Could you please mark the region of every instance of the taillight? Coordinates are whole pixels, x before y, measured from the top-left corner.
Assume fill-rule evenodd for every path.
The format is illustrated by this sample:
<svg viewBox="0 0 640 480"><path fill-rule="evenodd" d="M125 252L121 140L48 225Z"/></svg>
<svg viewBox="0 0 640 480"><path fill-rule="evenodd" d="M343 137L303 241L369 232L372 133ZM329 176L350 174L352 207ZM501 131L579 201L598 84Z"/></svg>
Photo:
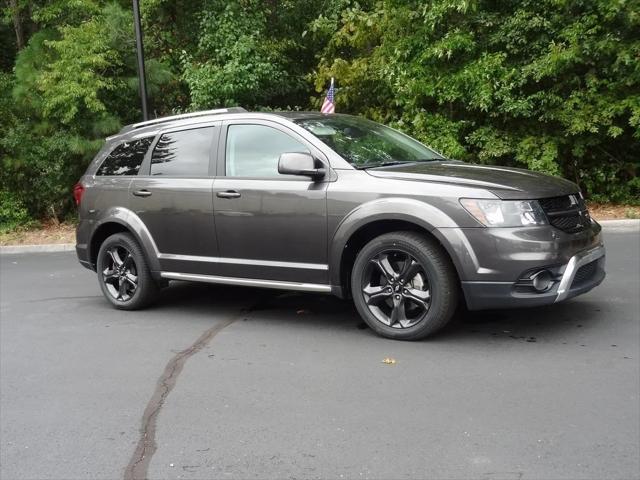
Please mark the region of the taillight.
<svg viewBox="0 0 640 480"><path fill-rule="evenodd" d="M80 205L83 194L85 191L85 187L79 182L74 185L73 190L73 195L76 205Z"/></svg>

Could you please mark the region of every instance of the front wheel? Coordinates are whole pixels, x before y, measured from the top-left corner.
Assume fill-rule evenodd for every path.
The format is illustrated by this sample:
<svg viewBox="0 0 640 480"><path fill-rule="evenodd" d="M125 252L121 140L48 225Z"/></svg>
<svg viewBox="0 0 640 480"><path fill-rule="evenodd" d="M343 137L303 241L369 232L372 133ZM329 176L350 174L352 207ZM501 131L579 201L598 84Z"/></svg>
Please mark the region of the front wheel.
<svg viewBox="0 0 640 480"><path fill-rule="evenodd" d="M151 275L141 248L135 239L129 233L117 233L107 238L100 247L97 260L97 272L100 286L104 296L113 306L120 309L131 310L143 308L153 302L157 297L159 288Z"/></svg>
<svg viewBox="0 0 640 480"><path fill-rule="evenodd" d="M414 232L394 232L382 235L370 241L358 254L352 270L351 290L356 308L363 319L376 333L384 337L401 340L418 340L436 332L447 324L456 310L458 299L458 287L455 272L447 255L439 244L429 238Z"/></svg>

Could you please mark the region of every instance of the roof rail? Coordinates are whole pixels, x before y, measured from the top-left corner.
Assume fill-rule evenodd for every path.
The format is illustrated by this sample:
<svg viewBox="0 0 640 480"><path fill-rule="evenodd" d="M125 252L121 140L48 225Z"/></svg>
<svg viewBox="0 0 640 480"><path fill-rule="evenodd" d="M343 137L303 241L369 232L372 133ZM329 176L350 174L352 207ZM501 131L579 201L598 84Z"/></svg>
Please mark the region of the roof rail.
<svg viewBox="0 0 640 480"><path fill-rule="evenodd" d="M210 115L229 113L242 113L248 111L241 107L228 107L230 108L225 108L201 111L176 115L172 116L162 117L125 126L120 132L121 133L156 124L184 119Z"/></svg>

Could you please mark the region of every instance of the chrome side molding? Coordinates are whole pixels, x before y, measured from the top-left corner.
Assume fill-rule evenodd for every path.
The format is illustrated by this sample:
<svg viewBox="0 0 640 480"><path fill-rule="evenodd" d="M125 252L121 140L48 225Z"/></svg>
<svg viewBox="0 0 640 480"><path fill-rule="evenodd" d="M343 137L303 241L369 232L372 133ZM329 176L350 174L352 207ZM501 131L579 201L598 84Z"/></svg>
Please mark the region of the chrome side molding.
<svg viewBox="0 0 640 480"><path fill-rule="evenodd" d="M331 286L329 285L270 280L254 279L196 274L190 274L174 272L160 272L162 278L174 280L179 280L232 285L289 290L323 293L331 293Z"/></svg>
<svg viewBox="0 0 640 480"><path fill-rule="evenodd" d="M229 264L287 268L314 270L328 270L328 265L324 264L278 261L249 259L225 257L214 257L161 253L157 256L161 260L171 260Z"/></svg>

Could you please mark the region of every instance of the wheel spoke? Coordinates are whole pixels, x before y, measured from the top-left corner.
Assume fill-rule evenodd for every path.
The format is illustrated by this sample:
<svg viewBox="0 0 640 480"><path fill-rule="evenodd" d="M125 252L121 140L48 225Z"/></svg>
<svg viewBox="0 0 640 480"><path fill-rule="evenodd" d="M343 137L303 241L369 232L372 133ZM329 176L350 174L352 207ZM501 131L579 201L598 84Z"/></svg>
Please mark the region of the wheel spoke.
<svg viewBox="0 0 640 480"><path fill-rule="evenodd" d="M125 278L121 278L119 279L118 290L118 299L125 300L125 295L127 295L127 282L123 279Z"/></svg>
<svg viewBox="0 0 640 480"><path fill-rule="evenodd" d="M366 297L367 304L371 305L375 305L388 298L392 295L392 291L390 287L386 286L373 286L369 284L362 289L363 293L365 293Z"/></svg>
<svg viewBox="0 0 640 480"><path fill-rule="evenodd" d="M394 299L394 303L393 308L391 312L390 318L390 322L389 326L393 326L394 324L398 323L402 326L404 326L402 322L407 320L405 308L404 300L402 297L399 299Z"/></svg>
<svg viewBox="0 0 640 480"><path fill-rule="evenodd" d="M397 276L397 274L390 262L388 254L381 254L371 260L378 268L388 281L389 282L393 281Z"/></svg>
<svg viewBox="0 0 640 480"><path fill-rule="evenodd" d="M133 258L130 252L127 251L125 257L122 262L122 267L126 269L127 269L131 266L133 259Z"/></svg>
<svg viewBox="0 0 640 480"><path fill-rule="evenodd" d="M135 289L137 286L138 277L129 272L125 274L124 280L125 280L130 283L131 286Z"/></svg>
<svg viewBox="0 0 640 480"><path fill-rule="evenodd" d="M425 291L413 288L406 288L403 293L404 297L413 302L419 306L424 309L428 309L429 305L428 304L430 297L430 291L427 290Z"/></svg>
<svg viewBox="0 0 640 480"><path fill-rule="evenodd" d="M113 263L113 266L117 267L121 267L123 262L122 261L118 253L116 248L114 248L107 251L107 252L111 259Z"/></svg>
<svg viewBox="0 0 640 480"><path fill-rule="evenodd" d="M106 280L118 279L118 274L115 270L107 268L103 272L103 276L106 282Z"/></svg>
<svg viewBox="0 0 640 480"><path fill-rule="evenodd" d="M408 256L404 264L401 272L399 277L402 282L407 283L411 281L422 268L421 265L410 256Z"/></svg>

